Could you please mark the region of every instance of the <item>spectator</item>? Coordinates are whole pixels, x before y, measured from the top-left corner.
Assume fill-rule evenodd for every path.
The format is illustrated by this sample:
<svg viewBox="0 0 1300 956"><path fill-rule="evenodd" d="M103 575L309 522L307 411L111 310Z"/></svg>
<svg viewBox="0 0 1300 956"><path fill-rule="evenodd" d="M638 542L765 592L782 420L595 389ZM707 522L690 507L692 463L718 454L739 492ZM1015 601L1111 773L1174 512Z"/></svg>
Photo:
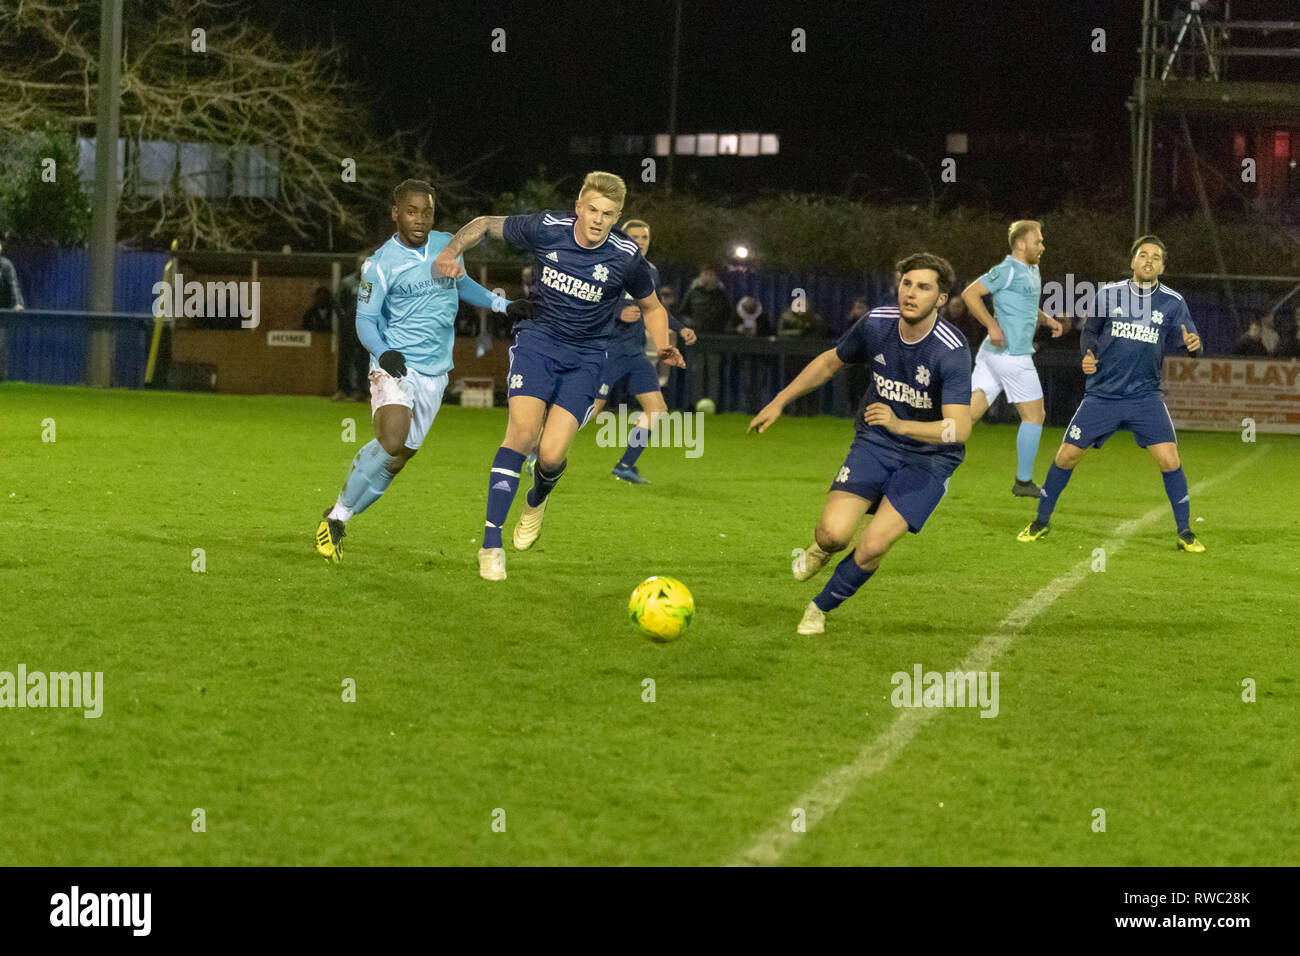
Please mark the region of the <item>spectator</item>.
<svg viewBox="0 0 1300 956"><path fill-rule="evenodd" d="M1270 312L1263 315L1260 320L1260 338L1268 355L1274 355L1278 348L1280 337L1278 332L1275 328L1275 319L1274 314Z"/></svg>
<svg viewBox="0 0 1300 956"><path fill-rule="evenodd" d="M745 296L737 303L736 312L740 320L733 330L738 334L752 336L768 336L772 334L771 323L765 319L763 307L757 299L751 296Z"/></svg>
<svg viewBox="0 0 1300 956"><path fill-rule="evenodd" d="M668 285L661 285L657 291L661 303L671 317L676 317L676 304L675 293L672 286Z"/></svg>
<svg viewBox="0 0 1300 956"><path fill-rule="evenodd" d="M778 336L810 338L825 338L826 334L825 323L821 316L811 304L804 302L805 308L797 311L791 306L781 316L777 332Z"/></svg>
<svg viewBox="0 0 1300 956"><path fill-rule="evenodd" d="M974 352L976 339L981 338L985 328L971 314L960 294L950 296L944 308L945 317L961 331Z"/></svg>
<svg viewBox="0 0 1300 956"><path fill-rule="evenodd" d="M318 287L314 294L312 305L304 314L302 322L303 330L314 332L329 332L333 331L334 306L329 290L323 287Z"/></svg>
<svg viewBox="0 0 1300 956"><path fill-rule="evenodd" d="M1234 343L1232 354L1237 356L1266 358L1269 354L1263 343L1261 335L1261 322L1258 320L1251 322L1245 333Z"/></svg>
<svg viewBox="0 0 1300 956"><path fill-rule="evenodd" d="M693 345L696 340L694 331L681 324L675 313L676 299L673 287L666 284L658 288L657 293L661 304L669 315L669 344L676 347ZM667 388L673 371L672 367L660 361L652 339L646 335L646 358L657 368L661 389ZM681 328L681 336L674 326Z"/></svg>
<svg viewBox="0 0 1300 956"><path fill-rule="evenodd" d="M1277 358L1300 359L1300 322L1294 327L1292 335L1282 342L1277 353Z"/></svg>
<svg viewBox="0 0 1300 956"><path fill-rule="evenodd" d="M716 267L705 264L700 266L699 276L692 283L683 299L680 314L685 323L701 334L716 334L729 332L731 325L731 305L730 300L718 277Z"/></svg>
<svg viewBox="0 0 1300 956"><path fill-rule="evenodd" d="M341 401L351 398L357 401L367 401L369 392L368 381L369 353L357 336L355 316L361 268L368 256L366 251L357 254L355 270L341 279L336 300L336 306L339 317L339 333L337 367L337 391L333 397L333 401Z"/></svg>
<svg viewBox="0 0 1300 956"><path fill-rule="evenodd" d="M841 332L851 329L856 322L870 311L869 300L864 296L857 296L852 301L851 308Z"/></svg>
<svg viewBox="0 0 1300 956"><path fill-rule="evenodd" d="M11 260L3 256L3 246L0 244L0 308L6 308L21 310L25 308L25 304L16 270Z"/></svg>
<svg viewBox="0 0 1300 956"><path fill-rule="evenodd" d="M518 284L510 291L506 298L515 299L531 298L535 290L535 283L532 265L525 265L521 270ZM488 320L493 338L511 338L514 322L504 312L493 312L488 315Z"/></svg>

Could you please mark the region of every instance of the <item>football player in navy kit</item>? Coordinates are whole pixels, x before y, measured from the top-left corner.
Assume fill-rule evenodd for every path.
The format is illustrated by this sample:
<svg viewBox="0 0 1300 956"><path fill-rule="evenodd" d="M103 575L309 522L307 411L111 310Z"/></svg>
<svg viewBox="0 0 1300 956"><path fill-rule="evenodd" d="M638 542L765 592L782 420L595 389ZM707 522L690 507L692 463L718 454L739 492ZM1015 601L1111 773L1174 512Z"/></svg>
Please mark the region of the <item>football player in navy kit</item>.
<svg viewBox="0 0 1300 956"><path fill-rule="evenodd" d="M518 324L508 372L508 423L506 436L491 465L483 544L479 552L480 575L487 580L505 580L506 572L501 530L518 488L521 466L534 447L538 456L533 485L512 537L516 550L527 550L539 537L549 494L564 472L569 445L592 412L605 367L607 346L616 319L615 307L626 289L642 311L645 324L663 362L685 368L681 353L668 342L668 315L657 298L651 272L637 244L615 227L627 195L623 179L606 171L587 174L572 211L553 210L529 215L479 217L464 226L437 256L434 272L454 278L464 271L456 257L489 234L534 254L533 316Z"/></svg>
<svg viewBox="0 0 1300 956"><path fill-rule="evenodd" d="M800 634L824 633L826 613L841 605L870 579L889 550L905 532L918 533L946 493L950 476L964 458L964 443L970 434L971 358L968 343L960 330L937 314L956 278L952 267L944 258L919 252L898 262L897 305L877 308L858 320L833 348L819 355L749 423L763 433L781 414L786 404L824 384L845 364L865 364L871 372L871 383L861 402L850 452L832 483L813 544L799 552L792 569L797 580L811 579L834 553L845 549L863 515L874 515L851 552L837 566L826 586L807 606L797 629Z"/></svg>

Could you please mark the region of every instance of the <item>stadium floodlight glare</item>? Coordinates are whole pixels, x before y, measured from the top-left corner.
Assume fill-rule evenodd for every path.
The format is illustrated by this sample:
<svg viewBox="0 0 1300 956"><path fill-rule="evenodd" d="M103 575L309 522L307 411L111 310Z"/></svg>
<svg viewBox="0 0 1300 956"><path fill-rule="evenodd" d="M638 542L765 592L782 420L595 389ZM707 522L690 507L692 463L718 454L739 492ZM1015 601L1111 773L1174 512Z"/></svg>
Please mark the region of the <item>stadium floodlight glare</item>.
<svg viewBox="0 0 1300 956"><path fill-rule="evenodd" d="M749 258L750 250L745 244L737 244L733 250L733 254L734 258L742 260Z"/></svg>

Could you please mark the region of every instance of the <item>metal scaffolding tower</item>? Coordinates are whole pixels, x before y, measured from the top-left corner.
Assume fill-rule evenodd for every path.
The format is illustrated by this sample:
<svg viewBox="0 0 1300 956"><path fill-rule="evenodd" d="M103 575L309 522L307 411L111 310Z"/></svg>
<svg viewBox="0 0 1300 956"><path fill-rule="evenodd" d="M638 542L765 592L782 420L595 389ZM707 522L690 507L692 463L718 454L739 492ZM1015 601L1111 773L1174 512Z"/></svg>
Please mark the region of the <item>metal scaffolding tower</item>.
<svg viewBox="0 0 1300 956"><path fill-rule="evenodd" d="M1171 19L1160 19L1161 0L1144 0L1139 70L1129 102L1134 192L1134 238L1150 231L1153 145L1157 121L1177 121L1188 149L1192 151L1194 178L1200 179L1187 119L1194 116L1300 123L1300 83L1240 81L1227 78L1227 63L1234 58L1300 59L1300 21L1248 21L1231 19L1231 0L1223 0L1222 18L1213 0L1182 0L1164 5L1172 11ZM1265 46L1240 40L1260 39L1269 42L1277 35L1293 40L1292 46ZM1203 189L1198 185L1203 205L1209 213Z"/></svg>

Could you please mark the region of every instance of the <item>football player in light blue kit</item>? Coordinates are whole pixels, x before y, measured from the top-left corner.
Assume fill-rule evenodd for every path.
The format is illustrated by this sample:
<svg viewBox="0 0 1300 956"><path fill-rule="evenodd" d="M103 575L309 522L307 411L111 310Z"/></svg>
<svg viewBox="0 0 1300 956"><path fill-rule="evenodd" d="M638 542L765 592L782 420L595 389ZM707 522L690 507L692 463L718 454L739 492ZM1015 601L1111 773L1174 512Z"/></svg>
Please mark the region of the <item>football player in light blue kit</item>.
<svg viewBox="0 0 1300 956"><path fill-rule="evenodd" d="M607 345L617 319L614 312L625 290L631 293L662 361L680 368L686 365L679 351L668 343L668 320L638 245L615 227L626 197L626 184L615 174L597 171L588 173L572 210L551 210L529 215L478 217L462 228L435 259L434 276L457 277L463 272L459 254L489 233L533 254L536 281L529 297L535 298L533 319L519 323L508 372L508 427L491 467L482 546L478 553L480 577L494 582L507 578L501 530L519 486L520 472L528 453L536 447L538 455L533 485L512 536L515 550L528 550L539 537L548 497L565 470L567 451L578 431L591 415L607 359Z"/></svg>
<svg viewBox="0 0 1300 956"><path fill-rule="evenodd" d="M427 182L408 179L395 188L391 215L398 231L364 263L358 286L356 325L359 338L371 354L369 378L375 437L358 451L336 504L325 511L316 533L316 549L328 562L339 563L346 522L373 504L420 447L438 411L452 365L454 323L460 300L522 319L531 309L526 301L508 302L463 275L455 279L431 276L432 259L452 239L449 233L433 231L435 192Z"/></svg>
<svg viewBox="0 0 1300 956"><path fill-rule="evenodd" d="M1017 537L1022 542L1036 541L1048 534L1050 518L1059 497L1086 449L1101 446L1116 430L1130 430L1139 446L1147 449L1158 466L1175 519L1177 550L1198 553L1205 550L1191 529L1189 489L1178 452L1175 429L1161 392L1161 368L1165 354L1183 349L1194 358L1201 354L1201 341L1183 297L1158 281L1167 261L1165 246L1156 236L1147 235L1136 240L1130 250L1132 278L1101 286L1082 334L1082 369L1086 377L1086 393L1069 425L1046 479L1035 519Z"/></svg>
<svg viewBox="0 0 1300 956"><path fill-rule="evenodd" d="M918 533L945 495L951 475L964 459L964 443L970 432L970 355L968 343L956 327L938 316L956 276L944 258L919 252L899 261L896 305L877 308L860 318L831 349L814 358L749 424L761 434L777 420L788 403L824 384L845 364L863 364L870 371L870 386L862 398L850 451L832 484L810 548L798 552L792 570L797 581L811 579L835 552L846 549L863 515L873 515L853 550L838 564L824 588L806 607L796 632L806 635L824 633L826 615L856 593L871 578L895 543L907 532Z"/></svg>
<svg viewBox="0 0 1300 956"><path fill-rule="evenodd" d="M977 354L972 378L971 418L977 422L1003 390L1016 406L1022 420L1017 436L1017 469L1012 494L1034 498L1041 490L1032 480L1034 463L1045 418L1042 386L1033 363L1033 338L1038 324L1050 326L1053 337L1059 337L1065 329L1057 319L1047 316L1039 307L1041 284L1038 264L1045 249L1040 222L1030 220L1013 221L1007 234L1011 252L1004 260L966 287L961 297L969 310L989 331ZM990 314L982 302L985 295L993 297L994 314Z"/></svg>

